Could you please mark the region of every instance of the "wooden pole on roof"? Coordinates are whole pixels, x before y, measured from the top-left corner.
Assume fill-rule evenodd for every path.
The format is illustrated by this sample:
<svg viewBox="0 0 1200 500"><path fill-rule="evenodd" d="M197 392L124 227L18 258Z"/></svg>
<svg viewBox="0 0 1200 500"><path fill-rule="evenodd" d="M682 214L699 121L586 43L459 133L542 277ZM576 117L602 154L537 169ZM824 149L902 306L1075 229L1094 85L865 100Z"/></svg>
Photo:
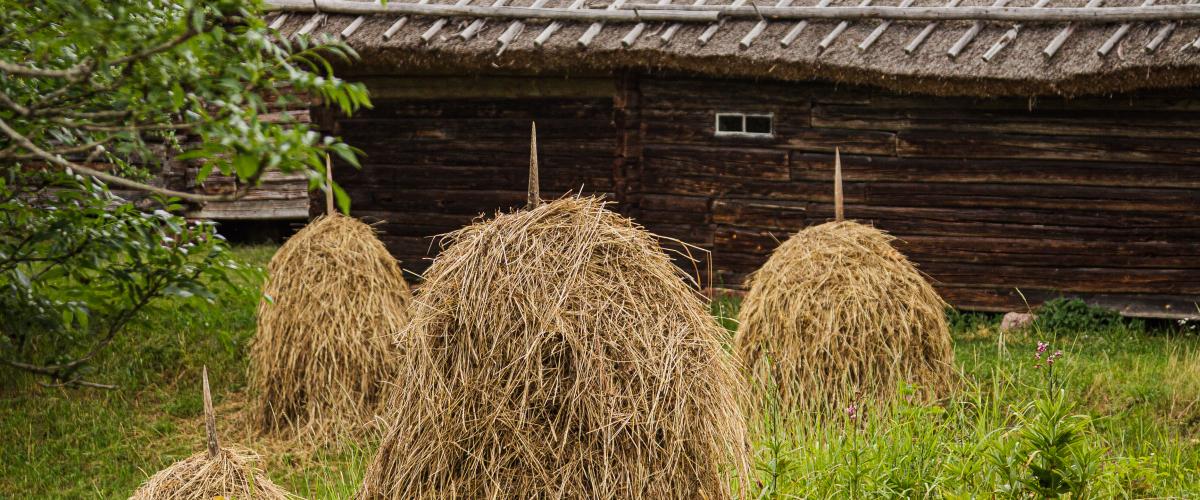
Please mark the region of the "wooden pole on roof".
<svg viewBox="0 0 1200 500"><path fill-rule="evenodd" d="M531 138L527 204L528 208L534 208L540 204L540 194L538 168L536 126L536 121L531 124Z"/></svg>
<svg viewBox="0 0 1200 500"><path fill-rule="evenodd" d="M331 158L329 154L326 154L326 173L327 187L325 192L326 210L326 215L329 216L334 214L334 203L333 182Z"/></svg>
<svg viewBox="0 0 1200 500"><path fill-rule="evenodd" d="M219 455L220 449L216 432L215 415L213 408L209 383L206 365L202 370L202 383L203 401L206 433L207 437L207 449L209 457L214 459Z"/></svg>
<svg viewBox="0 0 1200 500"><path fill-rule="evenodd" d="M835 206L835 220L841 222L844 218L844 202L841 165L840 156L840 148L835 147L835 172L834 176L835 184L834 202Z"/></svg>

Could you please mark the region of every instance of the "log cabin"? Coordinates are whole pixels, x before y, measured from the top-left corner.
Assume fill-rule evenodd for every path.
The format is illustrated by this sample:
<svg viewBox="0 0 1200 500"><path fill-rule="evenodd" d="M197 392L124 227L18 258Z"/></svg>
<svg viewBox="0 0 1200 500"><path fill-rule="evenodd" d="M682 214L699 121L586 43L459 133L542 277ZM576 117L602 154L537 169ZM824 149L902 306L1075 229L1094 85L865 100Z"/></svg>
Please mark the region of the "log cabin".
<svg viewBox="0 0 1200 500"><path fill-rule="evenodd" d="M338 67L340 77L366 82L375 107L348 118L314 106L313 120L365 152L361 169L338 165L334 177L352 196L352 215L379 223L382 239L407 270L419 274L438 251L437 237L478 217L524 204L530 121L538 122L543 197L575 193L600 195L654 233L704 248L701 282L736 291L779 243L799 229L833 218L833 151L840 148L845 178L846 216L888 231L951 305L968 310L1021 311L1057 296L1075 297L1134 316L1177 318L1200 316L1200 9L1192 1L1116 0L777 0L662 0L650 5L618 0L395 0L385 4L339 0L270 0L270 21L281 37L324 36L341 38L361 56Z"/></svg>

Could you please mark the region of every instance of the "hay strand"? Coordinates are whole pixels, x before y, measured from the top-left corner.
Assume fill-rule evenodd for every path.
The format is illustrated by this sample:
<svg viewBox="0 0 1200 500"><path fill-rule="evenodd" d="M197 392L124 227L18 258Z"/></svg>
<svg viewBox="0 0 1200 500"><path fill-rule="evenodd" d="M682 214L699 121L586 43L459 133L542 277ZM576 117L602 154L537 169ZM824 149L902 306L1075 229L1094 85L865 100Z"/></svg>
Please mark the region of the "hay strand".
<svg viewBox="0 0 1200 500"><path fill-rule="evenodd" d="M734 345L750 368L761 402L775 397L786 413L812 411L823 415L844 407L859 394L865 399L890 401L903 381L915 384L920 389L917 396L927 400L946 393L953 383L953 353L944 310L946 305L913 265L891 245L894 237L868 226L851 221L839 221L806 228L784 242L749 280L750 288L739 315L740 326Z"/></svg>
<svg viewBox="0 0 1200 500"><path fill-rule="evenodd" d="M206 365L202 369L202 387L205 425L207 442L207 449L209 453L209 459L216 459L220 450L216 429L215 413L213 409L211 394Z"/></svg>
<svg viewBox="0 0 1200 500"><path fill-rule="evenodd" d="M733 359L721 346L726 335L650 233L610 210L599 199L570 197L474 224L446 236L446 246L428 271L413 310L413 321L404 332L400 374L389 417L392 425L369 469L357 498L730 498L730 476L749 478L747 434L741 405L744 390Z"/></svg>
<svg viewBox="0 0 1200 500"><path fill-rule="evenodd" d="M527 207L532 208L537 206L541 203L538 159L537 154L537 139L536 122L531 122L531 129L530 161L529 168Z"/></svg>
<svg viewBox="0 0 1200 500"><path fill-rule="evenodd" d="M267 298L259 307L258 331L251 348L251 385L257 398L252 413L255 426L262 432L295 431L298 436L325 439L344 431L356 433L375 416L386 381L392 380L398 371L392 337L404 327L411 295L397 262L380 242L371 227L351 217L334 213L319 217L288 240L270 260L264 294Z"/></svg>
<svg viewBox="0 0 1200 500"><path fill-rule="evenodd" d="M844 221L844 201L840 152L840 148L835 147L835 173L834 177L835 189L835 221Z"/></svg>
<svg viewBox="0 0 1200 500"><path fill-rule="evenodd" d="M248 450L220 448L217 444L215 420L206 366L202 371L202 384L207 440L207 449L175 463L152 476L132 494L131 500L210 500L216 498L230 498L264 500L282 500L294 497L268 479L262 471L252 465L259 457Z"/></svg>

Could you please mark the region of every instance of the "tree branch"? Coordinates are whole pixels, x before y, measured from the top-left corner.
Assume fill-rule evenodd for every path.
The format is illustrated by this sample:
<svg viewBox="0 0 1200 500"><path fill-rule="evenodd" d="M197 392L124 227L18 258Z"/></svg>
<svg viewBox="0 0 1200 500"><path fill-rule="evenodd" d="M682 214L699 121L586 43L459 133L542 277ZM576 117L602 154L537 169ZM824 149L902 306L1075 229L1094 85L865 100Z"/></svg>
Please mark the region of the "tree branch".
<svg viewBox="0 0 1200 500"><path fill-rule="evenodd" d="M34 68L0 60L0 71L16 76L29 77L52 78L71 78L91 71L92 60L86 60L69 68L61 70L50 70Z"/></svg>
<svg viewBox="0 0 1200 500"><path fill-rule="evenodd" d="M246 183L233 193L224 195L205 195L167 189L113 175L68 161L61 157L52 154L39 147L27 138L9 126L4 120L0 118L0 132L3 132L19 145L32 153L38 158L51 164L77 172L98 179L107 183L128 188L182 199L195 202L215 202L237 200L244 196L252 183Z"/></svg>

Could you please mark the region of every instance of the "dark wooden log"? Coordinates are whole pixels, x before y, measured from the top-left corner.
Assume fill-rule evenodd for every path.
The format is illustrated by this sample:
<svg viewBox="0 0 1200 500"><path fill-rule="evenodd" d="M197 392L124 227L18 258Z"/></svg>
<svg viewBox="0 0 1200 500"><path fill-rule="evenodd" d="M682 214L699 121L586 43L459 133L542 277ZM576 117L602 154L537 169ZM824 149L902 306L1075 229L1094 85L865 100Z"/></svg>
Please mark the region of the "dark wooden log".
<svg viewBox="0 0 1200 500"><path fill-rule="evenodd" d="M887 157L842 155L843 170L845 177L862 182L928 182L1026 184L1051 184L1092 186L1200 189L1200 168L1184 168L1156 163L1118 163L1099 161L1015 161L1004 159L891 158ZM791 158L792 175L795 180L815 181L829 178L832 174L833 154L794 153Z"/></svg>
<svg viewBox="0 0 1200 500"><path fill-rule="evenodd" d="M1183 165L1195 165L1200 155L1200 141L1128 137L1065 136L940 132L902 132L897 135L897 155L908 157L963 158L982 159L990 158L1007 159L1107 161L1118 162L1148 162Z"/></svg>

